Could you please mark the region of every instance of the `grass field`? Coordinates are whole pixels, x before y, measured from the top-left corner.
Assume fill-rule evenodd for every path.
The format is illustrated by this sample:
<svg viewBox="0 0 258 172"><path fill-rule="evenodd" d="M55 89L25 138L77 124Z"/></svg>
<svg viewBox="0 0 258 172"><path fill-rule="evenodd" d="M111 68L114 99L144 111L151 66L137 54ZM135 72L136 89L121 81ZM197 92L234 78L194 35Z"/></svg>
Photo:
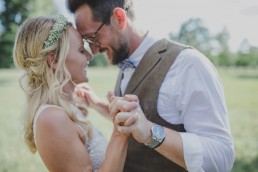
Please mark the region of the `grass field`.
<svg viewBox="0 0 258 172"><path fill-rule="evenodd" d="M219 68L219 72L221 76L224 85L227 102L231 128L235 143L236 158L233 172L257 172L258 166L258 69L251 69ZM37 154L33 155L28 150L23 141L21 121L20 113L24 102L23 94L17 81L20 74L18 70L10 69L12 70L0 70L0 110L1 114L0 119L0 172L43 172L47 171ZM117 73L116 69L112 67L106 68L90 68L89 72L90 84L100 96L105 97L108 90L113 90ZM107 139L109 138L112 126L109 122L102 118L93 111L90 111L90 118L94 124L102 131Z"/></svg>

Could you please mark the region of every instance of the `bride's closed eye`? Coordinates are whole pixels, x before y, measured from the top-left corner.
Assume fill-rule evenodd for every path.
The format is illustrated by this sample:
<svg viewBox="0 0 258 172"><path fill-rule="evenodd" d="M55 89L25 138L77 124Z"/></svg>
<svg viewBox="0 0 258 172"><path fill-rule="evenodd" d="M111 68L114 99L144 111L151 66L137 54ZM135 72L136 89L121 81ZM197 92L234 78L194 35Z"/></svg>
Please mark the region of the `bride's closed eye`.
<svg viewBox="0 0 258 172"><path fill-rule="evenodd" d="M79 50L80 53L83 54L85 53L85 49L84 46L81 46Z"/></svg>

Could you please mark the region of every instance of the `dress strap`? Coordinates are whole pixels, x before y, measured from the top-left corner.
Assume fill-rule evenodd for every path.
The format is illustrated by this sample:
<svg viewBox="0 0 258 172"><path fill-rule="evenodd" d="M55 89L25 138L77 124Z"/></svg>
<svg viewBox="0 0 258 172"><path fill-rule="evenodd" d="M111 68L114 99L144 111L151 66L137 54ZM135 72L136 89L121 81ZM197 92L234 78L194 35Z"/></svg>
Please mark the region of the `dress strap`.
<svg viewBox="0 0 258 172"><path fill-rule="evenodd" d="M37 125L36 127L37 121L37 120L40 114L42 114L42 112L46 109L50 107L55 107L60 108L59 106L47 104L43 104L45 105L41 105L38 109L34 116L33 125L33 132L35 145L37 146L36 141L36 131Z"/></svg>

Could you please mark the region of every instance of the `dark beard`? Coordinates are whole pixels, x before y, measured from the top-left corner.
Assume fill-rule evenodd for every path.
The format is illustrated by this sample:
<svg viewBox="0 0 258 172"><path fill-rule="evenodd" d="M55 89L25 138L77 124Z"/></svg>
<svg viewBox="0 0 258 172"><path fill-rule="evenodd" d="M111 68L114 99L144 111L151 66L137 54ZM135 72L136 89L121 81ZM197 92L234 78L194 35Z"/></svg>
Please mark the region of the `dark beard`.
<svg viewBox="0 0 258 172"><path fill-rule="evenodd" d="M128 58L129 54L129 50L128 45L125 41L124 43L121 43L119 47L120 48L115 49L114 47L113 49L113 53L112 64L116 65L124 60Z"/></svg>

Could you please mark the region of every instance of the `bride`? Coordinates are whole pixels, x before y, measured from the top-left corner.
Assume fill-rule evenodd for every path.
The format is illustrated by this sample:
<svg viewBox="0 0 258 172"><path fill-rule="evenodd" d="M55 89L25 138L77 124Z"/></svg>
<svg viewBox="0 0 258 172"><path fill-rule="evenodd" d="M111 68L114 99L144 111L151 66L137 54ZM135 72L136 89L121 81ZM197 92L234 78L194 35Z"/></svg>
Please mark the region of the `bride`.
<svg viewBox="0 0 258 172"><path fill-rule="evenodd" d="M80 35L62 15L55 18L45 17L40 17L29 19L24 22L17 33L13 51L13 55L16 66L22 69L24 73L20 80L20 84L26 95L27 99L24 115L25 140L28 146L34 154L37 150L42 160L49 171L62 172L70 171L74 172L99 171L111 172L122 171L126 155L128 136L119 134L115 125L109 144L104 138L100 132L93 126L87 118L87 110L77 106L79 104L74 100L80 100L80 92L74 93L75 85L88 81L87 72L88 62L92 59L92 55L85 50L82 39Z"/></svg>

